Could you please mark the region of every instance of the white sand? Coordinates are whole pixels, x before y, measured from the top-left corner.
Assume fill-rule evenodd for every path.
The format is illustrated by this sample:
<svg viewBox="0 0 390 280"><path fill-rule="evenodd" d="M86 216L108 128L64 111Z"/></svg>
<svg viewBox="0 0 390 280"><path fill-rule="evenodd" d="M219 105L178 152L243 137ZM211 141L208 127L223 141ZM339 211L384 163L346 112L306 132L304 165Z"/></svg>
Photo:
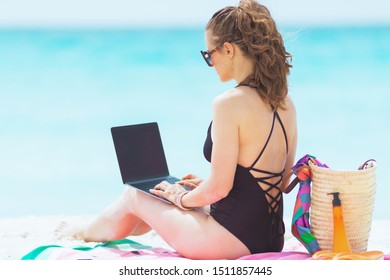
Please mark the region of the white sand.
<svg viewBox="0 0 390 280"><path fill-rule="evenodd" d="M85 245L92 246L98 243L88 243L77 240L72 240L68 238L57 238L55 232L64 222L70 225L76 225L90 221L91 217L87 216L24 216L26 217L10 218L0 218L0 260L4 260L8 259L12 260L19 259L29 252L37 247L44 245L51 245L72 246ZM170 248L153 230L147 234L140 236L131 236L131 239L142 244L159 247Z"/></svg>
<svg viewBox="0 0 390 280"><path fill-rule="evenodd" d="M91 218L87 216L26 216L28 217L8 218L0 218L0 260L12 260L19 259L32 250L39 246L57 244L55 245L73 246L86 244L80 241L62 239L58 239L53 232L60 226L61 222L72 224L84 223ZM368 250L379 250L388 255L390 254L390 221L386 220L375 220L372 224L370 237L368 245ZM141 236L130 236L132 240L139 242L143 244L158 247L171 248L153 231L149 233ZM286 221L286 239L293 238L290 231L289 223Z"/></svg>

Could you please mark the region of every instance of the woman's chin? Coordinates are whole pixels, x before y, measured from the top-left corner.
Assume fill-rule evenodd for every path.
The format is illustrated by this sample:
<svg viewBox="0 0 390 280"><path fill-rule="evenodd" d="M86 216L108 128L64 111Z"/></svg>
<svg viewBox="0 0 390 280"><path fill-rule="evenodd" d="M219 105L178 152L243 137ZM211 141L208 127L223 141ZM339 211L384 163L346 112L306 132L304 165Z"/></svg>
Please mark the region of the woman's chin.
<svg viewBox="0 0 390 280"><path fill-rule="evenodd" d="M233 79L229 77L219 76L221 82L228 82L232 80Z"/></svg>

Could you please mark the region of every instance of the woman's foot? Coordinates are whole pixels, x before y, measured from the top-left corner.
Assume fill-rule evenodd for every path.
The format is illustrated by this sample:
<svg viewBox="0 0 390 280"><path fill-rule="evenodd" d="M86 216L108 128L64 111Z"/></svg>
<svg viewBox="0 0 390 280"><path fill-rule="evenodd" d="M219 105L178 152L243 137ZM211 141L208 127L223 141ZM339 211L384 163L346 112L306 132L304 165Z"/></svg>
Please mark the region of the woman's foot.
<svg viewBox="0 0 390 280"><path fill-rule="evenodd" d="M84 240L83 231L81 230L81 226L77 225L70 225L69 222L63 221L61 221L59 225L55 230L54 232L54 236L58 239L77 240Z"/></svg>

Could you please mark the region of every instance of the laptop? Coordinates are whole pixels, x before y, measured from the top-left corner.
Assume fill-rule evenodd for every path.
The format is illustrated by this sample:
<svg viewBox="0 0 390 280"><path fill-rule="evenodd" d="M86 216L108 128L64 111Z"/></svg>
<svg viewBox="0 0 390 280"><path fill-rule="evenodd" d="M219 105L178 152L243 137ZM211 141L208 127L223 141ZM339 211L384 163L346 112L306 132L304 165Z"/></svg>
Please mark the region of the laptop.
<svg viewBox="0 0 390 280"><path fill-rule="evenodd" d="M111 131L122 180L125 185L138 189L149 195L153 196L165 202L170 203L170 201L150 193L149 190L162 181L166 181L172 183L179 181L177 177L171 176L169 172L158 125L155 121L151 123L147 123L124 126L112 127Z"/></svg>

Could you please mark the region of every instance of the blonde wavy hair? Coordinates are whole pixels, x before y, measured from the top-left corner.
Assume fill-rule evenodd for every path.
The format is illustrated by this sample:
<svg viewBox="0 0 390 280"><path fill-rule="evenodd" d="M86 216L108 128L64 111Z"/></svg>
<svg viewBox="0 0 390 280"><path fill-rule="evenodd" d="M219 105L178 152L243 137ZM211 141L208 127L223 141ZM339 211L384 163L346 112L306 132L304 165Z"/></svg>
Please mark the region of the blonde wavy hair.
<svg viewBox="0 0 390 280"><path fill-rule="evenodd" d="M237 6L229 6L222 9L215 13L209 21L206 27L206 31L211 31L217 46L223 45L226 42L236 43L245 56L249 58L254 62L253 73L240 83L248 83L255 88L262 99L269 103L274 110L279 107L284 108L284 101L288 91L287 77L292 66L289 61L292 57L290 53L286 52L283 39L277 28L275 23L268 9L264 6L253 0L241 0Z"/></svg>

